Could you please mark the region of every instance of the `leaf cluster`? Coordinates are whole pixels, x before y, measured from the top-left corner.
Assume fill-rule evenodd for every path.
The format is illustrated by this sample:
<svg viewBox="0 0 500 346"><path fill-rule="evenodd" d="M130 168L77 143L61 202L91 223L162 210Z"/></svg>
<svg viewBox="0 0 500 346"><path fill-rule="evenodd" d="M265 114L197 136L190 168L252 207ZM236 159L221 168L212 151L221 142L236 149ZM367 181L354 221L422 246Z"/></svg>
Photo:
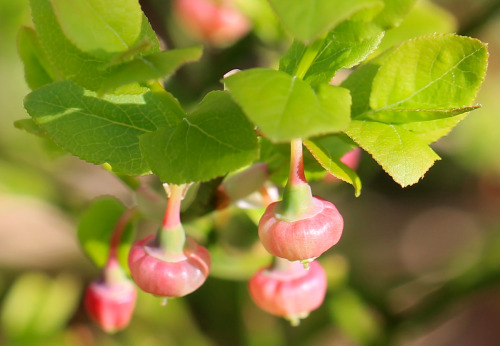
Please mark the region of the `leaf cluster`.
<svg viewBox="0 0 500 346"><path fill-rule="evenodd" d="M341 156L357 145L362 147L403 187L418 181L439 157L429 145L448 133L468 112L480 107L473 102L485 74L488 54L485 45L477 40L452 34L432 34L400 43L382 53L378 49L386 32L400 24L415 4L415 0L372 0L340 1L268 0L269 5L294 41L280 60L279 69L255 68L239 72L222 80L227 90L209 92L190 113L159 84L183 64L197 60L201 57L202 47L194 47L162 51L153 31L136 0L119 1L77 0L30 0L34 28L23 28L19 35L19 51L24 62L27 82L33 90L24 101L32 121L22 120L16 126L49 138L67 151L91 163L110 165L114 172L127 175L155 173L165 182L180 184L195 181L208 181L259 160L269 163L272 173L278 174L286 164L286 158L278 166L274 160L280 154L280 144L301 137L313 158L306 168L315 171L318 167L354 185L357 196L362 185L356 173L340 161ZM341 85L331 85L338 72L358 66ZM257 133L265 137L259 141Z"/></svg>

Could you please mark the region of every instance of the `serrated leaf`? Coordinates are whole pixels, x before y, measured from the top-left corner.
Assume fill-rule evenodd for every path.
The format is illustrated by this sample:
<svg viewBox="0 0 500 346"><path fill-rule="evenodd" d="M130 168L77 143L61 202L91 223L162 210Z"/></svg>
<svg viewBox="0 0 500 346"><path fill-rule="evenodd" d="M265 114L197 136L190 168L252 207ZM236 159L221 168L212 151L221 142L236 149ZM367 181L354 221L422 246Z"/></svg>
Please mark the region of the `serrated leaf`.
<svg viewBox="0 0 500 346"><path fill-rule="evenodd" d="M385 6L384 8L375 19L374 22L375 23L385 30L399 25L410 11L415 4L416 0L383 0Z"/></svg>
<svg viewBox="0 0 500 346"><path fill-rule="evenodd" d="M272 7L285 27L296 39L306 43L310 43L332 29L341 22L348 19L359 11L372 8L379 10L382 6L384 2L377 0L353 0L349 1L315 0L269 0Z"/></svg>
<svg viewBox="0 0 500 346"><path fill-rule="evenodd" d="M224 82L232 96L241 107L250 120L255 123L268 138L275 142L284 142L296 138L306 138L317 135L338 132L344 130L348 125L350 118L350 96L346 89L322 84L316 94L309 84L284 72L259 68L240 72L225 79Z"/></svg>
<svg viewBox="0 0 500 346"><path fill-rule="evenodd" d="M393 50L355 71L342 85L351 90L354 104L352 110L353 118L360 121L352 122L350 129L345 132L374 157L377 162L402 186L411 185L424 175L437 156L427 145L447 134L470 111L479 107L472 104L485 73L488 55L485 45L474 39L448 34L450 35L431 35L408 41ZM376 137L369 131L381 131L386 138ZM412 160L417 160L415 165L411 167Z"/></svg>
<svg viewBox="0 0 500 346"><path fill-rule="evenodd" d="M370 153L373 157L393 179L403 187L415 184L440 157L428 146L426 142L420 139L409 131L398 125L385 124L377 122L353 120L350 127L346 132L349 136L365 150Z"/></svg>
<svg viewBox="0 0 500 346"><path fill-rule="evenodd" d="M472 111L481 107L480 105L474 105L465 107L450 109L441 109L427 110L423 109L401 110L396 109L392 111L384 112L385 111L368 112L362 117L364 118L386 123L395 124L401 124L430 121L448 118L464 113Z"/></svg>
<svg viewBox="0 0 500 346"><path fill-rule="evenodd" d="M41 47L36 33L32 28L22 27L19 32L18 37L18 50L24 65L25 78L29 87L33 90L50 83L54 81L52 74L52 69Z"/></svg>
<svg viewBox="0 0 500 346"><path fill-rule="evenodd" d="M84 251L95 264L100 268L104 266L108 260L110 244L114 229L121 216L125 213L127 209L120 201L113 197L103 197L93 201L93 202L81 216L78 228L78 239ZM118 248L118 258L124 268L127 268L127 259L133 235L133 224L129 221L123 229Z"/></svg>
<svg viewBox="0 0 500 346"><path fill-rule="evenodd" d="M141 27L143 18L141 8L137 0L109 0L105 1L97 0L51 0L52 6L57 19L66 37L82 51L100 58L106 58L128 49L137 41L141 32Z"/></svg>
<svg viewBox="0 0 500 346"><path fill-rule="evenodd" d="M39 126L61 147L84 160L96 164L109 163L115 172L131 175L142 174L148 172L149 168L141 153L139 146L139 136L147 132L153 131L160 127L174 126L181 118L179 114L179 107L175 99L168 94L162 99L151 92L140 95L109 95L106 100L98 98L95 93L87 91L70 81L61 81L38 89L27 96L24 103L28 112Z"/></svg>
<svg viewBox="0 0 500 346"><path fill-rule="evenodd" d="M55 70L57 80L70 79L88 89L96 91L100 89L104 75L104 71L111 61L111 57L97 57L82 51L77 47L66 37L59 24L49 0L30 0L31 9L35 29L38 35L39 41L48 59ZM151 43L150 49L143 54L159 52L159 43L147 19L143 16L141 27L141 31L137 40L139 42L147 38Z"/></svg>
<svg viewBox="0 0 500 346"><path fill-rule="evenodd" d="M100 91L101 93L132 83L139 83L162 78L171 74L182 65L186 63L198 60L202 54L202 46L164 51L144 56L140 56L133 60L122 64L111 67L107 72Z"/></svg>
<svg viewBox="0 0 500 346"><path fill-rule="evenodd" d="M356 172L340 161L342 156L338 157L334 156L332 152L328 151L325 147L323 147L318 139L312 139L310 140L305 140L304 144L314 157L321 165L328 172L338 178L352 185L355 190L355 196L358 197L361 192L361 181Z"/></svg>
<svg viewBox="0 0 500 346"><path fill-rule="evenodd" d="M399 125L403 128L409 131L428 144L430 144L447 135L452 129L454 127L467 116L468 113L463 113L461 114L440 119L417 122L407 123Z"/></svg>
<svg viewBox="0 0 500 346"><path fill-rule="evenodd" d="M370 106L373 112L387 112L393 110L430 110L456 109L469 106L473 101L484 78L487 64L487 54L486 46L481 42L474 39L450 34L445 35L430 35L405 42L390 54L378 71L373 81L372 90L370 97Z"/></svg>
<svg viewBox="0 0 500 346"><path fill-rule="evenodd" d="M417 37L434 33L451 33L457 31L457 22L454 16L448 11L434 3L426 0L418 0L408 15L403 20L400 25L387 31L379 47L378 52L383 51L398 43Z"/></svg>
<svg viewBox="0 0 500 346"><path fill-rule="evenodd" d="M336 72L343 68L350 68L358 64L362 61L372 52L376 49L384 34L379 27L371 23L352 21L346 21L328 33L319 46L317 54L312 61L303 79L307 81L312 85L317 85L321 83L329 83ZM280 62L280 70L284 71L294 76L300 64L300 63L307 51L307 47L302 43L295 41L290 49Z"/></svg>
<svg viewBox="0 0 500 346"><path fill-rule="evenodd" d="M154 132L141 136L141 149L152 170L164 182L178 184L196 181L206 181L225 174L230 171L240 168L254 161L258 155L256 135L252 125L246 118L239 107L226 92L215 91L208 94L191 114L176 126L168 128L161 128Z"/></svg>

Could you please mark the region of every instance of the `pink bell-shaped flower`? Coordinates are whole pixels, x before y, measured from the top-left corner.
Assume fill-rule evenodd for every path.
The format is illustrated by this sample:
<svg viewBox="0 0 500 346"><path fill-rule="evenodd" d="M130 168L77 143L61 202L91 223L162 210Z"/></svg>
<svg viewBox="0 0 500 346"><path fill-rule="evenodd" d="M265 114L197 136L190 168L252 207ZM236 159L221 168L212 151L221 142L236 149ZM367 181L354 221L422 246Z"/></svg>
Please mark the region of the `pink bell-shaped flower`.
<svg viewBox="0 0 500 346"><path fill-rule="evenodd" d="M110 260L104 269L104 273L102 278L91 283L86 289L84 299L84 305L89 316L106 332L111 333L124 329L129 323L134 310L137 294L135 286L126 276L123 270L116 260Z"/></svg>
<svg viewBox="0 0 500 346"><path fill-rule="evenodd" d="M310 312L318 308L323 302L326 293L327 285L327 281L325 272L321 265L316 261L311 261L309 269L304 269L303 265L299 262L290 262L282 259L276 258L274 264L268 268L263 268L253 275L249 282L249 289L251 297L256 304L264 310L274 315L283 317L291 321L292 325L298 325L300 319L307 317Z"/></svg>
<svg viewBox="0 0 500 346"><path fill-rule="evenodd" d="M171 257L160 247L156 244L155 237L152 235L134 243L129 254L129 266L133 280L144 291L158 296L167 297L179 297L184 296L198 289L205 281L209 273L211 261L208 250L204 247L199 245L193 240L188 238L184 247L183 255Z"/></svg>
<svg viewBox="0 0 500 346"><path fill-rule="evenodd" d="M302 142L299 138L291 142L291 158L289 179L283 195L283 200L270 204L260 220L258 227L259 238L268 252L275 256L293 261L300 260L305 265L326 251L338 242L341 236L343 228L343 218L337 209L332 203L312 195L310 187L305 178L302 155Z"/></svg>
<svg viewBox="0 0 500 346"><path fill-rule="evenodd" d="M313 207L306 213L301 215L299 219L288 221L286 219L280 218L280 214L277 210L281 202L275 202L269 205L260 220L258 228L260 239L267 251L273 255L293 261L299 260L306 261L309 259L318 257L338 242L341 236L343 228L343 219L337 209L332 203L317 197L313 196L312 201Z"/></svg>
<svg viewBox="0 0 500 346"><path fill-rule="evenodd" d="M165 185L169 199L162 226L156 236L152 235L137 241L133 244L129 253L128 262L131 275L136 284L144 291L160 297L179 297L189 294L201 286L208 276L211 263L210 254L206 248L197 244L193 239L186 239L184 230L180 221L180 209L182 200L187 187L183 185Z"/></svg>

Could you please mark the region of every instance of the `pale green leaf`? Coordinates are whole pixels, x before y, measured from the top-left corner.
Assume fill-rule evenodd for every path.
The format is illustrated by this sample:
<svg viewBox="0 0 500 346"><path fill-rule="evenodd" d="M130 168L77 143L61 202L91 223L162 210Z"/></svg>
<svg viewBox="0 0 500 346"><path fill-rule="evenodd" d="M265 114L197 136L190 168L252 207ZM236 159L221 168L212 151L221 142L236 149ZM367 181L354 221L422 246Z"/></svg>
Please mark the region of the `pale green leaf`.
<svg viewBox="0 0 500 346"><path fill-rule="evenodd" d="M342 287L334 292L328 300L327 305L332 321L341 333L347 337L353 344L360 345L369 345L378 343L383 332L378 317L373 311L372 307L367 304L363 299L359 293L346 287Z"/></svg>
<svg viewBox="0 0 500 346"><path fill-rule="evenodd" d="M21 119L14 122L14 125L17 129L24 130L29 133L43 137L46 137L46 134L44 130L33 121L33 119Z"/></svg>
<svg viewBox="0 0 500 346"><path fill-rule="evenodd" d="M418 181L425 173L438 156L427 146L446 134L471 111L479 107L473 103L485 73L488 54L484 44L476 40L451 34L443 35L435 34L408 41L363 66L352 74L342 85L350 90L353 98L352 114L354 120L346 133L374 157L377 162L402 186L410 185Z"/></svg>
<svg viewBox="0 0 500 346"><path fill-rule="evenodd" d="M109 163L115 172L132 175L147 173L149 169L141 153L139 146L139 136L147 132L153 131L160 127L174 126L181 119L178 104L173 97L164 96L159 98L155 92L150 92L140 95L110 95L105 99L98 98L95 93L87 91L70 81L61 81L38 89L29 94L25 100L25 106L29 113L38 125L60 146L74 155L82 159L95 164Z"/></svg>
<svg viewBox="0 0 500 346"><path fill-rule="evenodd" d="M383 32L374 24L356 21L345 21L333 30L329 32L319 45L315 56L311 61L308 69L304 72L304 79L314 86L324 82L328 83L338 70L345 68L350 68L358 64L366 58L370 53L376 49L383 36ZM302 42L295 41L286 55L284 55L280 62L280 70L284 71L292 75L296 75L298 69L308 49Z"/></svg>
<svg viewBox="0 0 500 346"><path fill-rule="evenodd" d="M385 4L384 8L375 19L374 22L385 30L393 27L397 27L401 23L405 17L410 11L415 4L416 0L382 0Z"/></svg>
<svg viewBox="0 0 500 346"><path fill-rule="evenodd" d="M331 152L321 145L321 141L317 139L305 140L304 144L314 157L327 172L344 181L354 186L356 198L361 194L361 181L355 171L340 161L341 157L337 157Z"/></svg>
<svg viewBox="0 0 500 346"><path fill-rule="evenodd" d="M36 32L32 28L24 27L20 29L18 36L18 50L24 65L25 78L29 87L33 90L50 83L54 81L52 74L53 74L52 69L40 45Z"/></svg>
<svg viewBox="0 0 500 346"><path fill-rule="evenodd" d="M365 121L353 120L350 127L346 132L350 137L372 156L393 179L403 187L415 184L423 176L439 157L427 144L427 143L399 125L393 125L370 121Z"/></svg>
<svg viewBox="0 0 500 346"><path fill-rule="evenodd" d="M284 72L260 68L240 72L225 79L224 82L233 97L242 108L251 121L255 123L268 138L276 142L284 142L296 138L306 138L317 135L338 132L347 128L350 118L350 105L351 101L349 93L346 89L325 85L321 86L316 94L309 84Z"/></svg>
<svg viewBox="0 0 500 346"><path fill-rule="evenodd" d="M78 239L84 251L95 264L100 268L104 266L108 259L111 240L116 226L121 216L125 213L127 209L120 201L113 197L101 197L93 202L82 215L79 222L78 231ZM133 234L133 226L130 220L123 227L118 248L118 257L125 269Z"/></svg>
<svg viewBox="0 0 500 346"><path fill-rule="evenodd" d="M295 38L306 43L310 43L332 29L341 22L349 18L358 12L367 9L374 9L376 12L382 8L383 2L378 0L359 0L343 1L321 0L268 0L284 26L292 35Z"/></svg>
<svg viewBox="0 0 500 346"><path fill-rule="evenodd" d="M239 107L226 92L215 91L208 94L192 113L176 126L168 128L161 128L154 132L141 136L141 149L153 172L164 182L178 184L196 181L206 181L220 176L249 164L255 160L258 154L257 139L252 125L246 118Z"/></svg>
<svg viewBox="0 0 500 346"><path fill-rule="evenodd" d="M104 57L97 57L81 50L76 46L66 37L59 24L53 10L49 0L30 0L31 9L33 20L39 41L49 61L55 70L55 76L56 80L67 79L73 80L85 88L92 90L99 90L104 77L104 71L108 66L112 60L112 56ZM159 44L154 32L143 14L140 34L137 39L137 43L147 39L151 43L148 51L143 53L153 53L159 51ZM84 20L83 16L80 20Z"/></svg>
<svg viewBox="0 0 500 346"><path fill-rule="evenodd" d="M143 18L141 8L137 0L51 0L55 15L66 37L82 51L101 58L105 58L128 49L137 41L141 32L141 27Z"/></svg>
<svg viewBox="0 0 500 346"><path fill-rule="evenodd" d="M396 44L412 38L434 33L451 33L457 31L457 22L454 16L443 8L430 1L424 0L418 0L412 10L403 20L400 25L387 31L386 32L377 52L380 52L391 47Z"/></svg>
<svg viewBox="0 0 500 346"><path fill-rule="evenodd" d="M405 129L409 131L425 142L430 144L447 135L452 129L454 127L467 116L468 113L462 113L455 116L451 116L439 119L423 121L419 121L402 124L400 126Z"/></svg>
<svg viewBox="0 0 500 346"><path fill-rule="evenodd" d="M435 120L448 118L480 108L480 105L473 105L460 108L444 109L433 109L429 110L421 109L412 109L408 110L402 109L398 109L386 112L382 111L374 112L369 112L364 115L364 118L386 123L397 124L403 124L415 122L422 122Z"/></svg>
<svg viewBox="0 0 500 346"><path fill-rule="evenodd" d="M469 106L474 100L485 75L488 54L485 44L475 39L449 34L437 34L422 37L405 42L392 52L383 63L373 81L372 90L370 97L370 106L373 112L385 112L395 110L426 110L430 111L461 108Z"/></svg>
<svg viewBox="0 0 500 346"><path fill-rule="evenodd" d="M171 74L182 65L186 63L198 60L202 54L202 46L188 48L169 50L138 57L131 61L111 67L107 72L101 88L100 92L105 92L130 83L139 83L162 78Z"/></svg>

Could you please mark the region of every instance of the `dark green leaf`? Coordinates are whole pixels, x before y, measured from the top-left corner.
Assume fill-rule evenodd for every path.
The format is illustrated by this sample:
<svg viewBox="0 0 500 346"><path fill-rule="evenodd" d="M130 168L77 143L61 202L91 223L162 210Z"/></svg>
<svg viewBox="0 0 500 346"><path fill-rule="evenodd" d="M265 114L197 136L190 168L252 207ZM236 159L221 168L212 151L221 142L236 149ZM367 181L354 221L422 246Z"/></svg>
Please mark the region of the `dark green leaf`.
<svg viewBox="0 0 500 346"><path fill-rule="evenodd" d="M141 148L152 170L164 182L178 184L196 181L206 181L217 177L244 166L254 161L257 156L257 141L255 131L238 106L226 92L216 91L208 94L193 112L175 127L161 128L154 132L141 136Z"/></svg>
<svg viewBox="0 0 500 346"><path fill-rule="evenodd" d="M174 126L181 118L176 100L167 93L163 98L158 97L155 92L150 92L140 95L110 95L105 99L100 99L92 92L87 91L70 81L62 81L41 88L28 95L25 100L25 107L38 125L59 145L66 150L82 159L95 164L109 163L117 173L133 175L146 173L149 169L141 153L139 146L139 136L147 132L153 131L160 127Z"/></svg>

